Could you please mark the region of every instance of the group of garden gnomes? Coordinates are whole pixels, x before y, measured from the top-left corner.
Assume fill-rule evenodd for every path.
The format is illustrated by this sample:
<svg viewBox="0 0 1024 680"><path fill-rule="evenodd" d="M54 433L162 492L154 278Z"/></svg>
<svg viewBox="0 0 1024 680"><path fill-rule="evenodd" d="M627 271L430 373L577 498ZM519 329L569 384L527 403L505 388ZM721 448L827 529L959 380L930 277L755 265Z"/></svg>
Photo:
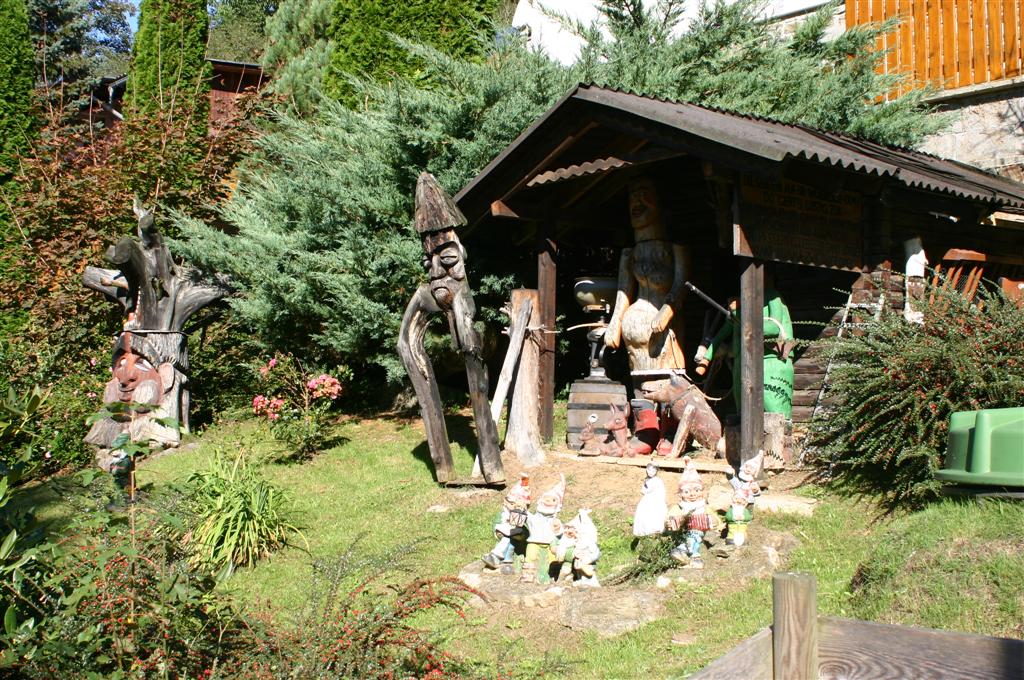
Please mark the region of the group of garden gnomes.
<svg viewBox="0 0 1024 680"><path fill-rule="evenodd" d="M657 475L658 469L653 463L646 467L647 475L641 490L642 495L635 511L633 529L634 535L638 537L662 534L665 530L682 533L682 540L671 552L672 558L690 568L703 568L704 564L701 549L708 533L718 528L717 514L708 510L703 483L692 460L686 456L678 490L679 501L666 508L666 490L663 482ZM754 499L761 491L756 479L763 463L763 451L756 456L743 463L738 473L731 474L729 481L733 489L732 501L724 516L726 527L724 546L717 546L716 555L727 556L731 551L745 543L747 527L751 520Z"/></svg>
<svg viewBox="0 0 1024 680"><path fill-rule="evenodd" d="M548 583L552 582L552 573L557 565L556 580L565 572L570 573L574 583L586 586L599 586L595 565L600 555L597 531L587 509L580 509L574 519L564 525L559 518L566 487L565 477L561 474L559 482L542 494L537 501L535 511L528 511L532 499L528 476L524 472L518 482L506 493L502 509L493 525L497 542L493 549L481 558L485 565L506 575L514 574L517 557L521 562L521 579L525 582Z"/></svg>

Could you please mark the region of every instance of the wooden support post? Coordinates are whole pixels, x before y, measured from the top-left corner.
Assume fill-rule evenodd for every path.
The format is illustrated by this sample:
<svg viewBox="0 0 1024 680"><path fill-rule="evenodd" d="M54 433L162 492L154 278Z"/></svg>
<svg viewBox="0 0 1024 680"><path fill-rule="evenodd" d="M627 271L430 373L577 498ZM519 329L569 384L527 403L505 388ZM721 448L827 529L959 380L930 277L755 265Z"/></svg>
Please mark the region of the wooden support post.
<svg viewBox="0 0 1024 680"><path fill-rule="evenodd" d="M741 373L740 390L740 463L757 456L762 443L764 430L764 336L763 321L764 289L764 266L760 260L748 259L741 277L740 306L740 330L741 336L739 361Z"/></svg>
<svg viewBox="0 0 1024 680"><path fill-rule="evenodd" d="M543 335L539 365L538 398L540 437L544 441L550 441L553 437L553 411L555 380L555 357L556 337L553 333L556 322L556 266L557 246L553 239L547 236L550 232L550 225L546 225L538 244L538 283L537 287L539 295L538 305L540 322L543 327Z"/></svg>
<svg viewBox="0 0 1024 680"><path fill-rule="evenodd" d="M818 641L815 576L807 573L776 573L773 577L773 671L775 680L816 680L818 676Z"/></svg>
<svg viewBox="0 0 1024 680"><path fill-rule="evenodd" d="M491 413L493 422L498 423L518 362L531 317L535 311L533 305L537 293L533 290L533 296L516 309L514 296L511 305L509 334L510 340L508 349L499 376L494 396L491 402Z"/></svg>

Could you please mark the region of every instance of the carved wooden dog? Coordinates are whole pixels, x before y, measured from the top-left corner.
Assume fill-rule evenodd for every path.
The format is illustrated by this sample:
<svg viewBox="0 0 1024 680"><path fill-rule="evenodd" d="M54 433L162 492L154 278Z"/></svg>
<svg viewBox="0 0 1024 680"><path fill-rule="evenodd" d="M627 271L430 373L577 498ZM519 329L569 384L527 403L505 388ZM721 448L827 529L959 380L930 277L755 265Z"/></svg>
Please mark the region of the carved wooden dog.
<svg viewBox="0 0 1024 680"><path fill-rule="evenodd" d="M650 381L642 384L641 389L645 398L667 405L672 414L679 422L669 457L678 457L684 452L691 437L702 447L714 451L719 455L724 454L724 441L721 423L711 408L702 392L685 378L681 376L675 376L667 380Z"/></svg>

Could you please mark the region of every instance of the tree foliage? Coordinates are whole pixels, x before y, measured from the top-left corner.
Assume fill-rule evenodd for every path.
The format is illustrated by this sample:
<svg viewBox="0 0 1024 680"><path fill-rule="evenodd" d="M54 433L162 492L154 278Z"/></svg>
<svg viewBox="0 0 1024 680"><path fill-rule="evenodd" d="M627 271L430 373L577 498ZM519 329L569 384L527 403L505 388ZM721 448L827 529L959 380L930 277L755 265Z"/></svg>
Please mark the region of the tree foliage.
<svg viewBox="0 0 1024 680"><path fill-rule="evenodd" d="M358 111L324 101L317 116L304 119L286 112L243 172L238 192L220 213L232 234L186 219L181 224L189 257L232 275L247 296L232 303L238 313L268 344L319 362L361 367L357 373L399 379L403 374L393 350L404 306L421 277L419 240L410 228L414 180L421 170L431 171L453 194L575 83L587 80L658 96L679 98L862 134L882 141L911 143L933 126L914 97L882 106L875 99L892 81L874 72L876 30L859 29L831 41L823 39L824 12L787 40L755 22L752 3L706 5L688 33L672 38L671 23L679 20L670 3L664 6L670 15L640 14L639 3L622 4L622 14L611 17L608 37L596 27L577 27L589 41L577 64L567 68L512 41L503 41L483 60L458 59L433 48L397 42L422 65L422 77L380 84L370 79L351 79ZM490 293L503 294L497 280L471 273L481 311L493 306L485 296ZM473 253L469 263L479 272L483 254Z"/></svg>
<svg viewBox="0 0 1024 680"><path fill-rule="evenodd" d="M98 76L123 74L127 56L131 50L132 38L128 19L135 11L132 3L127 0L28 0L30 27L35 53L36 82L57 97L70 102L83 91L83 87L67 89L74 84L89 85L89 80Z"/></svg>
<svg viewBox="0 0 1024 680"><path fill-rule="evenodd" d="M401 2L386 0L335 0L330 35L335 44L326 81L329 92L350 102L355 93L347 79L353 74L385 81L398 77L410 78L419 75L423 64L393 40L394 35L434 47L444 53L463 58L478 58L485 52L486 44L480 38L496 9L497 0L408 0Z"/></svg>
<svg viewBox="0 0 1024 680"><path fill-rule="evenodd" d="M259 62L264 50L266 39L265 26L268 19L277 10L277 2L265 0L216 0L209 5L211 16L207 54L210 58L243 62Z"/></svg>
<svg viewBox="0 0 1024 680"><path fill-rule="evenodd" d="M205 133L207 105L203 105L209 88L210 68L205 59L209 19L205 2L201 0L143 0L140 7L139 29L136 36L126 96L131 112L150 113L154 111L173 113L175 105L192 102L195 112L195 127Z"/></svg>
<svg viewBox="0 0 1024 680"><path fill-rule="evenodd" d="M977 304L972 304L956 291L929 291L922 325L907 323L901 316L888 315L868 327L864 335L849 335L827 343L834 363L830 375L830 393L837 397L839 404L815 424L811 444L818 448L819 461L841 488L881 498L888 507L915 506L936 496L939 484L932 474L942 466L950 415L959 411L1018 406L1024 402L1024 311L1000 292L982 289Z"/></svg>
<svg viewBox="0 0 1024 680"><path fill-rule="evenodd" d="M33 60L27 16L23 0L0 0L0 183L9 179L16 166L19 153L27 148L35 125L33 113ZM0 220L6 211L0 206Z"/></svg>
<svg viewBox="0 0 1024 680"><path fill-rule="evenodd" d="M311 113L317 106L321 96L323 79L326 73L334 43L328 35L335 0L283 0L275 13L266 23L267 43L263 58L264 68L273 74L270 90L283 97L291 110L305 114Z"/></svg>

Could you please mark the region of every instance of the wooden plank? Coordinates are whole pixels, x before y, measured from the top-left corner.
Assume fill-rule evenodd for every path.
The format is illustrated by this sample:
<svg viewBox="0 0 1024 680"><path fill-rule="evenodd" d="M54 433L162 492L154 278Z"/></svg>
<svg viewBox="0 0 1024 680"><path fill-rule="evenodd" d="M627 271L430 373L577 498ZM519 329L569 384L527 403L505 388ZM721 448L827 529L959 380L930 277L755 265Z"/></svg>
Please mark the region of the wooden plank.
<svg viewBox="0 0 1024 680"><path fill-rule="evenodd" d="M803 373L794 375L794 390L820 390L823 383L824 375L824 370L819 373Z"/></svg>
<svg viewBox="0 0 1024 680"><path fill-rule="evenodd" d="M927 31L928 39L926 77L929 82L939 81L941 77L941 11L940 0L926 0L925 7L927 22Z"/></svg>
<svg viewBox="0 0 1024 680"><path fill-rule="evenodd" d="M764 266L762 261L751 259L745 262L740 284L740 368L741 372L740 393L740 463L757 455L762 443L764 428L764 309Z"/></svg>
<svg viewBox="0 0 1024 680"><path fill-rule="evenodd" d="M555 351L556 299L556 268L557 245L551 238L543 238L539 241L537 254L539 306L540 322L546 332L542 333L543 342L540 355L538 389L538 398L540 437L545 442L553 438L553 413L555 378Z"/></svg>
<svg viewBox="0 0 1024 680"><path fill-rule="evenodd" d="M940 0L942 33L941 40L941 53L939 60L941 67L941 87L951 87L956 85L957 44L956 39L957 32L956 17L956 0ZM969 37L963 48L965 55L969 55Z"/></svg>
<svg viewBox="0 0 1024 680"><path fill-rule="evenodd" d="M533 299L528 299L521 306L514 316L510 316L510 343L500 371L494 396L491 403L491 413L493 421L498 423L522 348L523 342L533 308Z"/></svg>
<svg viewBox="0 0 1024 680"><path fill-rule="evenodd" d="M773 680L772 655L772 628L764 628L703 669L689 676L690 680L734 680L739 677L748 680Z"/></svg>
<svg viewBox="0 0 1024 680"><path fill-rule="evenodd" d="M795 389L793 393L792 404L794 406L814 406L817 401L820 389Z"/></svg>
<svg viewBox="0 0 1024 680"><path fill-rule="evenodd" d="M913 59L913 76L915 81L919 82L927 79L927 40L928 36L927 25L927 16L925 12L925 0L913 0L911 15L911 23L913 35L914 50Z"/></svg>
<svg viewBox="0 0 1024 680"><path fill-rule="evenodd" d="M818 622L816 598L816 582L813 574L788 572L773 574L773 658L774 678L781 680L818 680Z"/></svg>
<svg viewBox="0 0 1024 680"><path fill-rule="evenodd" d="M1000 0L987 0L987 18L988 36L986 52L987 56L988 80L993 81L1003 78L1004 72L1002 50L1002 39L1003 19L1001 15L1002 6Z"/></svg>
<svg viewBox="0 0 1024 680"><path fill-rule="evenodd" d="M540 416L543 411L538 406L538 396L537 392L540 346L543 339L539 330L529 332L521 342L522 350L516 371L515 385L509 410L509 417L505 440L505 450L516 455L520 463L527 467L541 463L545 460L540 433ZM540 311L538 301L538 292L534 290L520 289L512 291L512 313L520 319L523 308L531 311L523 325L528 328L539 326Z"/></svg>
<svg viewBox="0 0 1024 680"><path fill-rule="evenodd" d="M945 75L954 77L953 81L947 82L947 86L954 86L958 87L968 85L972 82L971 77L971 39L972 35L970 10L971 2L965 2L959 3L954 0L950 9L951 16L955 12L955 25L951 20L951 26L955 26L955 34L948 34L950 50L950 54L944 57L944 64L950 68ZM952 45L956 45L956 55L955 62L952 58Z"/></svg>
<svg viewBox="0 0 1024 680"><path fill-rule="evenodd" d="M1022 71L1021 56L1021 27L1024 20L1024 4L1019 0L1003 0L1003 8L1004 30L1003 43L1004 77L1014 77L1020 75Z"/></svg>
<svg viewBox="0 0 1024 680"><path fill-rule="evenodd" d="M792 410L792 417L794 422L805 423L811 422L813 418L814 407L800 407L794 406Z"/></svg>
<svg viewBox="0 0 1024 680"><path fill-rule="evenodd" d="M913 28L912 11L912 0L899 0L896 11L900 16L900 25L898 29L898 51L895 69L901 76L913 75L913 55L912 32ZM908 85L901 83L897 94L906 92Z"/></svg>
<svg viewBox="0 0 1024 680"><path fill-rule="evenodd" d="M973 50L971 68L972 72L970 84L988 82L987 70L986 41L987 36L986 23L986 6L984 0L975 0L967 4L971 7L972 44Z"/></svg>
<svg viewBox="0 0 1024 680"><path fill-rule="evenodd" d="M853 680L882 677L891 679L912 678L936 680L992 680L1024 677L1024 641L828 617L819 617L819 677L828 680Z"/></svg>
<svg viewBox="0 0 1024 680"><path fill-rule="evenodd" d="M884 0L870 0L870 13L869 20L874 23L880 22L885 19L884 12ZM876 39L875 46L876 51L881 51L885 48L884 36L880 36Z"/></svg>
<svg viewBox="0 0 1024 680"><path fill-rule="evenodd" d="M621 465L639 467L645 467L649 464L653 464L660 469L672 471L681 471L685 468L682 458L667 458L656 456L615 457L602 455L596 456L583 456L576 453L562 452L554 452L557 457L576 460L614 465ZM700 472L727 473L732 469L726 461L707 458L691 458L692 465Z"/></svg>
<svg viewBox="0 0 1024 680"><path fill-rule="evenodd" d="M898 53L897 34L898 29L885 34L885 47L887 51L884 62L885 72L891 74L896 70ZM884 18L889 19L896 17L898 13L896 0L885 0L884 7Z"/></svg>

